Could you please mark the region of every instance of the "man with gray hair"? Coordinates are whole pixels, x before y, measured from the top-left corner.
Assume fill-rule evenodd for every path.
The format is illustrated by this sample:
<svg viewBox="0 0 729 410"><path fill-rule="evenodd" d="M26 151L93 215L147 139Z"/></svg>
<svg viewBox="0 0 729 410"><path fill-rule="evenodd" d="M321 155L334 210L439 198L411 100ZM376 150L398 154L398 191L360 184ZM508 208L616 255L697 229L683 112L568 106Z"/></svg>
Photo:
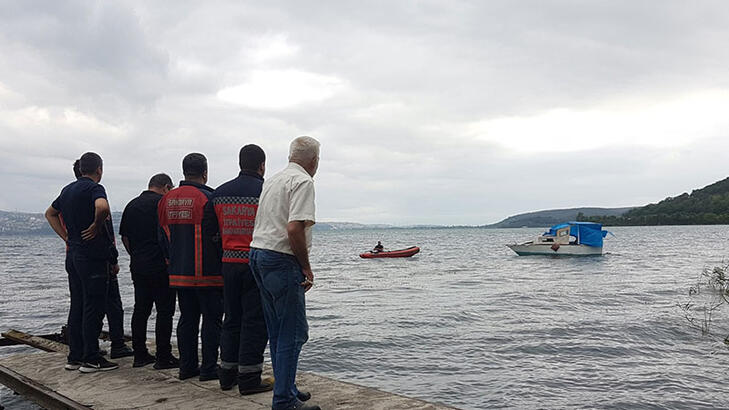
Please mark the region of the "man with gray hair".
<svg viewBox="0 0 729 410"><path fill-rule="evenodd" d="M309 261L309 250L311 246L311 229L315 222L315 198L313 177L318 169L320 143L313 138L304 136L294 139L290 146L288 166L268 180L263 185L251 243L250 266L260 290L263 309L269 337L270 352L275 379L272 409L285 409L316 410L320 407L303 404L312 396L307 392L300 392L295 384L298 359L302 346L308 339L308 327L305 308L305 293L313 286L314 278Z"/></svg>

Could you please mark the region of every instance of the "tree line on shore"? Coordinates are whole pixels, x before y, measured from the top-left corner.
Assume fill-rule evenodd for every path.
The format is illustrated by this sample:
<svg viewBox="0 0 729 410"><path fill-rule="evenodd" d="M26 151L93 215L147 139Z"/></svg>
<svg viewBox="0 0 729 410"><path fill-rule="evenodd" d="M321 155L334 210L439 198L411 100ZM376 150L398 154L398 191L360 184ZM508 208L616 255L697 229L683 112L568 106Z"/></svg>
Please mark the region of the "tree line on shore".
<svg viewBox="0 0 729 410"><path fill-rule="evenodd" d="M657 225L698 225L729 224L729 177L700 189L674 197L667 198L659 202L630 210L621 215L603 216L587 216L578 212L577 221L597 222L607 226L634 226Z"/></svg>

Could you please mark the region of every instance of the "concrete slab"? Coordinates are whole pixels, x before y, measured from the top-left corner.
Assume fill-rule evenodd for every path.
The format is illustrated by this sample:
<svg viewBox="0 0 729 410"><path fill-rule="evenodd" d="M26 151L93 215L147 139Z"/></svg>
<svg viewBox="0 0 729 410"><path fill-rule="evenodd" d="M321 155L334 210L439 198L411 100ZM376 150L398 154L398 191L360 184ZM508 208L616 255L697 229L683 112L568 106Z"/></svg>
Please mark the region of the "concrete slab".
<svg viewBox="0 0 729 410"><path fill-rule="evenodd" d="M56 352L21 354L0 358L0 365L48 389L82 405L99 409L221 409L227 408L246 409L270 409L272 392L248 396L240 396L236 388L226 392L221 390L217 381L200 382L196 379L177 380L177 369L163 370L154 370L151 365L143 368L132 368L132 358L114 359L121 365L119 370L89 374L64 370L65 354ZM311 403L318 404L324 409L446 409L451 407L426 402L305 372L299 372L297 382L300 390L312 392ZM271 374L269 368L264 376Z"/></svg>

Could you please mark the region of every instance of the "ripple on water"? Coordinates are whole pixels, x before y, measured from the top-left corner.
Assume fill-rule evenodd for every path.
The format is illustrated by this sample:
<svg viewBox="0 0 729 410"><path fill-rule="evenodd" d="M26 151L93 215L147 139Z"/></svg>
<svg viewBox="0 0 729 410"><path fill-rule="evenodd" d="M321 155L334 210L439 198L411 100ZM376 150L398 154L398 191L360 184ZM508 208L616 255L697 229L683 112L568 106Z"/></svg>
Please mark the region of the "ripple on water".
<svg viewBox="0 0 729 410"><path fill-rule="evenodd" d="M678 304L686 300L688 288L693 285L702 269L719 264L726 256L726 227L611 228L619 237L606 240L606 256L594 258L520 258L503 245L529 238L540 230L410 229L316 232L311 257L317 284L306 296L311 338L302 351L300 368L389 391L466 408L725 408L727 354L722 335L706 336L688 325ZM0 237L0 317L2 325L40 333L58 331L67 313L67 285L63 265L64 248L56 238ZM422 252L411 259L363 260L357 255L380 239L389 247L420 245ZM133 298L127 258L123 254L120 284L128 328ZM718 330L727 318L722 311L713 318ZM697 244L689 256L679 244ZM5 407L7 395L0 391ZM674 241L661 240L670 234Z"/></svg>

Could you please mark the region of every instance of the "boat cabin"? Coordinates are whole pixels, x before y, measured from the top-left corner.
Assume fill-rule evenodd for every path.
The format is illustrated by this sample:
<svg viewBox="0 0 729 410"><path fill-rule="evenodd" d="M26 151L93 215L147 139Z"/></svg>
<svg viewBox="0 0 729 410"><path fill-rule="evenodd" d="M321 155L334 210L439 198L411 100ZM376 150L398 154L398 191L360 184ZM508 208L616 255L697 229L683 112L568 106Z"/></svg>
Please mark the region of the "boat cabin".
<svg viewBox="0 0 729 410"><path fill-rule="evenodd" d="M609 232L602 229L602 225L597 223L585 222L575 222L573 221L552 226L549 230L537 238L533 243L538 244L584 245L596 247L602 247L603 243L603 239Z"/></svg>
<svg viewBox="0 0 729 410"><path fill-rule="evenodd" d="M565 245L571 243L576 243L576 238L571 239L570 232L570 227L569 225L556 230L553 234L551 231L547 232L540 236L538 236L534 242L536 244L556 244Z"/></svg>

